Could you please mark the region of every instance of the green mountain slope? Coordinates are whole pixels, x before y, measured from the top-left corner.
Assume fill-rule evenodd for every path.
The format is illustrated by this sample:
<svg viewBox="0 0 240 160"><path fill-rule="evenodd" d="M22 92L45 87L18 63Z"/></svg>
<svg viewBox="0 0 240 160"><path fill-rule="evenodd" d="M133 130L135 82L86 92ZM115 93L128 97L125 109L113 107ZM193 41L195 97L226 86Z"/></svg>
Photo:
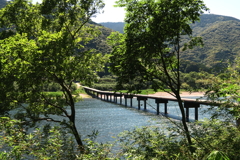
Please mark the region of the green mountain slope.
<svg viewBox="0 0 240 160"><path fill-rule="evenodd" d="M107 54L111 52L111 48L107 43L107 38L114 30L105 27L92 21L88 22L95 25L98 27L100 27L99 29L101 33L100 35L99 33L99 36L90 41L91 42L86 45L85 44L85 49L92 49L92 48L97 50L99 52L105 54Z"/></svg>
<svg viewBox="0 0 240 160"><path fill-rule="evenodd" d="M198 64L203 66L212 67L220 67L227 63L228 61L233 59L238 56L240 56L240 20L232 17L218 15L210 14L205 14L201 16L201 21L191 25L193 30L193 36L202 36L204 43L204 47L196 47L192 50L185 51L180 55L183 60L189 61L195 65ZM112 29L117 29L117 31L123 30L124 22L120 22L116 23L106 22L101 24ZM183 42L187 42L186 40ZM118 28L123 27L120 29Z"/></svg>
<svg viewBox="0 0 240 160"><path fill-rule="evenodd" d="M193 30L194 36L201 36L203 39L204 47L196 47L192 50L185 51L181 56L181 58L203 64L209 67L220 67L229 61L233 60L235 57L240 56L240 20L230 17L215 15L205 15L201 17L201 21L197 23L192 26Z"/></svg>

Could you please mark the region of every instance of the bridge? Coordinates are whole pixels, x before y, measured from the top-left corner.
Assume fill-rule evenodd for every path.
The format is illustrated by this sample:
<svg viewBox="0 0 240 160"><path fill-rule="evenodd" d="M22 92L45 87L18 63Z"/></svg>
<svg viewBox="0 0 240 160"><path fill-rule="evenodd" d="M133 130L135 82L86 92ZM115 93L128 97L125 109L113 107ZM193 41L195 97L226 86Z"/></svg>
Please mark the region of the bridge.
<svg viewBox="0 0 240 160"><path fill-rule="evenodd" d="M117 104L120 103L120 105L123 105L123 98L125 101L124 105L128 107L127 100L130 99L130 107L132 107L132 99L135 98L138 102L138 108L140 111L141 107L140 102L143 101L144 103L145 104L143 106L145 111L147 108L147 100L150 99L154 99L156 104L156 114L159 115L160 111L160 104L164 104L164 114L166 115L168 114L167 109L168 106L167 105L169 101L177 101L177 99L173 97L162 97L149 95L133 94L121 93L117 92L103 91L87 87L83 86L82 86L87 94L91 95L94 98L100 99L105 101L112 102ZM198 119L198 110L201 104L202 105L212 105L217 106L220 104L210 102L205 100L200 100L192 99L182 98L182 102L184 105L185 110L186 114L186 121L189 122L189 109L191 108L195 108L195 121L199 120ZM118 98L119 100L121 102L118 102Z"/></svg>

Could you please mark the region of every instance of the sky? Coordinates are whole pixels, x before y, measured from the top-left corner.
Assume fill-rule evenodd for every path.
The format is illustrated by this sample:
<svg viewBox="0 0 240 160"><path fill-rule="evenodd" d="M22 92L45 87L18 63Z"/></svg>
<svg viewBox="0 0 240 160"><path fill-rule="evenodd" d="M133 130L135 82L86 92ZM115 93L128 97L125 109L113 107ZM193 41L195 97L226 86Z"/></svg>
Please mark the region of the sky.
<svg viewBox="0 0 240 160"><path fill-rule="evenodd" d="M216 14L221 15L234 17L240 20L240 0L203 0L208 8L210 9L210 14ZM118 8L112 6L115 4L115 0L104 0L105 3L104 12L105 13L97 15L96 18L92 18L92 20L98 23L103 22L123 22L124 20L125 13L124 8ZM40 2L42 0L33 0L33 2L37 2L36 1Z"/></svg>

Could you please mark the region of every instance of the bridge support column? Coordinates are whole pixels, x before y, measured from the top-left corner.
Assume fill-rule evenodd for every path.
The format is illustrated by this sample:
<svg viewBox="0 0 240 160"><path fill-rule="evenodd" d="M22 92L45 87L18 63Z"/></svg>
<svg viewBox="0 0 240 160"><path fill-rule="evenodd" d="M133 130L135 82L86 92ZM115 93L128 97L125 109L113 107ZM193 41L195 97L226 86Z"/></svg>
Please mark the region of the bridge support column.
<svg viewBox="0 0 240 160"><path fill-rule="evenodd" d="M167 106L168 100L164 99L155 99L155 103L157 103L157 115L159 115L160 111L160 110L159 106L160 108L159 103L164 103L165 110L165 114L167 114Z"/></svg>
<svg viewBox="0 0 240 160"><path fill-rule="evenodd" d="M189 108L195 108L195 119L197 122L198 118L198 109L200 106L200 104L196 102L186 102L185 100L184 104L184 108L186 108L186 121L189 122Z"/></svg>
<svg viewBox="0 0 240 160"><path fill-rule="evenodd" d="M112 95L110 93L110 102L112 102Z"/></svg>
<svg viewBox="0 0 240 160"><path fill-rule="evenodd" d="M140 111L140 101L143 100L144 102L144 110L146 110L146 100L149 98L145 97L137 97L138 103L138 108Z"/></svg>
<svg viewBox="0 0 240 160"><path fill-rule="evenodd" d="M117 94L115 93L114 95L115 103L117 103L117 97L120 97L120 104L122 104L122 94Z"/></svg>
<svg viewBox="0 0 240 160"><path fill-rule="evenodd" d="M99 93L97 91L97 99L101 99L99 97Z"/></svg>
<svg viewBox="0 0 240 160"><path fill-rule="evenodd" d="M124 95L125 102L125 106L127 106L127 98L130 98L130 105L132 108L132 101L133 95Z"/></svg>

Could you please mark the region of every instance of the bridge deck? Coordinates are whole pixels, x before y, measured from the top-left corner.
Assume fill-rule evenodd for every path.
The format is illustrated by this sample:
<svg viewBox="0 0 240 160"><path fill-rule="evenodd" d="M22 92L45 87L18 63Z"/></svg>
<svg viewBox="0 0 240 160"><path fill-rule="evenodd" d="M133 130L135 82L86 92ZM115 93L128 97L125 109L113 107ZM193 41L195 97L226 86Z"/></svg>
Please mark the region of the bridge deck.
<svg viewBox="0 0 240 160"><path fill-rule="evenodd" d="M172 115L167 114L167 105L168 101L177 101L177 99L173 97L162 97L150 95L132 94L123 93L115 92L103 91L87 87L83 86L81 86L85 89L86 93L87 93L94 97L99 98L102 100L108 101L111 102L118 103L117 100L118 96L120 99L120 103L122 106L122 99L124 96L125 102L125 106L127 106L127 99L130 99L130 103L132 108L132 100L133 98L137 98L138 104L138 109L140 110L141 108L140 101L144 101L144 110L146 110L147 109L146 102L149 99L154 99L156 104L157 104L157 115L159 115L160 114L159 108L159 104L162 103L164 104L164 113L160 113L165 116L170 117L176 119L181 119L181 117L179 118L178 116ZM190 121L189 116L189 108L195 108L195 120L198 120L198 108L199 108L201 104L206 105L212 105L216 106L220 105L217 103L213 103L209 101L205 100L200 100L185 98L183 98L181 99L184 104L184 106L186 114L186 120L189 121Z"/></svg>

